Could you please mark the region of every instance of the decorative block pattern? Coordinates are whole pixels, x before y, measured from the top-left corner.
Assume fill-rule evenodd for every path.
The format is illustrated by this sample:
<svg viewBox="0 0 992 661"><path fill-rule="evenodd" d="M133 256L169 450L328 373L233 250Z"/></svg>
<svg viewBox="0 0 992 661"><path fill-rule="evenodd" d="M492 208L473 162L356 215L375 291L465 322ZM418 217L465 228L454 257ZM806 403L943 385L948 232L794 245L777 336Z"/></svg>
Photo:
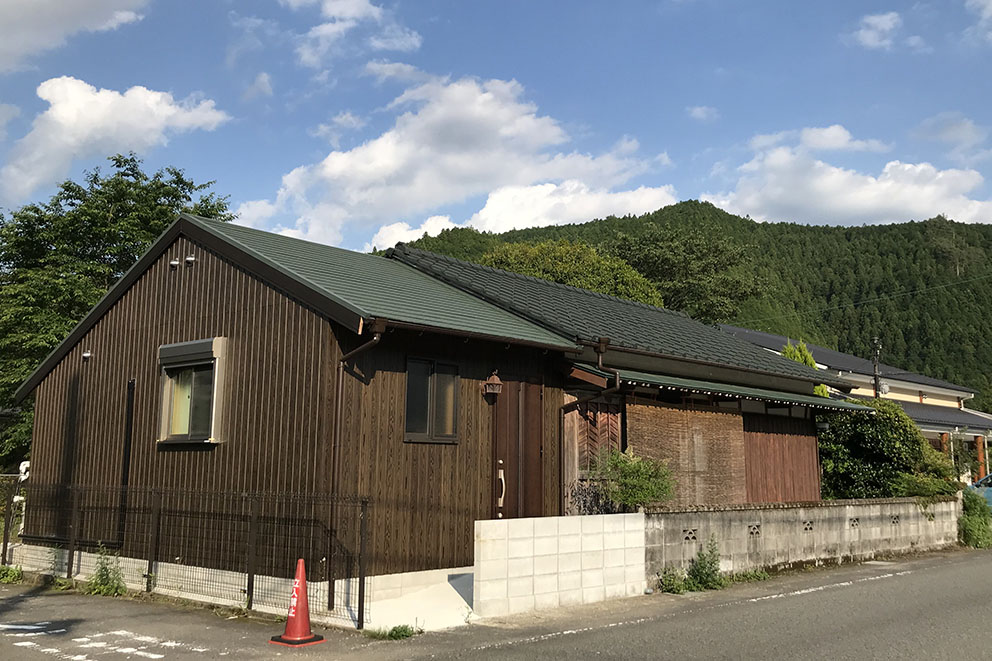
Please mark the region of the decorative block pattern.
<svg viewBox="0 0 992 661"><path fill-rule="evenodd" d="M642 594L646 586L645 559L645 514L628 514L475 521L474 611L477 616L490 617Z"/></svg>
<svg viewBox="0 0 992 661"><path fill-rule="evenodd" d="M836 563L865 560L884 554L941 548L957 544L957 522L961 512L959 500L931 503L923 513L914 498L822 501L817 503L700 507L651 512L645 514L647 570L651 576L667 567L687 567L698 551L711 537L715 539L721 556L721 570L737 572L760 568L787 568L798 565ZM696 539L687 539L690 530Z"/></svg>

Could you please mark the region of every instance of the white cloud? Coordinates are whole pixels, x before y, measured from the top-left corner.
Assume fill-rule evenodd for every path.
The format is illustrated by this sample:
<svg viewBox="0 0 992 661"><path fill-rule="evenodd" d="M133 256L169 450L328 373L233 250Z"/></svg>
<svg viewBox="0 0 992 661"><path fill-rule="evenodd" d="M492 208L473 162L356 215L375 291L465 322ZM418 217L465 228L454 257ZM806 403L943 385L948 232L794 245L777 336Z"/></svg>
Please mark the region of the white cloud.
<svg viewBox="0 0 992 661"><path fill-rule="evenodd" d="M898 12L893 11L881 14L867 15L861 18L858 29L851 35L858 44L869 49L891 49L894 41L894 36L902 24L902 20Z"/></svg>
<svg viewBox="0 0 992 661"><path fill-rule="evenodd" d="M246 89L243 96L248 100L260 97L270 97L274 94L270 75L265 72L260 72L256 77L252 84Z"/></svg>
<svg viewBox="0 0 992 661"><path fill-rule="evenodd" d="M720 116L719 112L716 108L708 106L690 106L686 108L686 112L689 117L700 122L707 122L717 120Z"/></svg>
<svg viewBox="0 0 992 661"><path fill-rule="evenodd" d="M64 0L6 0L0 3L0 72L15 70L23 66L24 60L29 57L63 45L68 37L79 32L96 32L113 30L123 25L140 20L141 16L138 12L147 4L147 0L77 0L69 3Z"/></svg>
<svg viewBox="0 0 992 661"><path fill-rule="evenodd" d="M367 0L280 0L280 3L295 10L305 7L319 6L321 15L328 19L343 20L364 20L368 19L379 20L382 16L382 9Z"/></svg>
<svg viewBox="0 0 992 661"><path fill-rule="evenodd" d="M367 62L364 69L365 74L376 78L376 82L381 83L387 80L396 80L402 82L426 82L436 78L412 65L405 63L377 60Z"/></svg>
<svg viewBox="0 0 992 661"><path fill-rule="evenodd" d="M842 126L837 124L826 127L819 127L805 128L800 131L800 144L811 150L834 151L859 151L882 152L891 149L888 145L876 139L860 140L855 140L848 130Z"/></svg>
<svg viewBox="0 0 992 661"><path fill-rule="evenodd" d="M978 21L969 31L969 33L988 42L992 42L992 0L966 0L965 5L969 10L978 15Z"/></svg>
<svg viewBox="0 0 992 661"><path fill-rule="evenodd" d="M879 152L888 151L891 147L878 139L856 140L844 126L835 124L827 127L808 127L797 130L790 130L769 134L758 134L752 137L748 143L750 148L756 152L766 150L789 141L797 143L797 148L806 151L856 151Z"/></svg>
<svg viewBox="0 0 992 661"><path fill-rule="evenodd" d="M9 122L20 114L20 109L16 106L10 104L0 103L0 141L6 140L6 127Z"/></svg>
<svg viewBox="0 0 992 661"><path fill-rule="evenodd" d="M493 80L481 81L466 78L455 81L435 80L407 89L385 108L399 113L392 127L377 137L347 151L334 150L319 163L301 166L286 174L274 203L297 219L289 234L332 243L339 240L346 225L372 227L428 212L501 189L551 183L562 186L569 180L580 182L531 198L534 203L541 199L546 208L529 211L534 218L566 217L559 211L569 199L593 209L594 203L634 177L669 162L666 155L641 157L637 140L625 137L607 152L593 155L566 150L570 138L554 118L540 115L534 105L523 99L523 88L514 81ZM493 199L493 204L507 200L508 192ZM635 198L613 198L629 206ZM647 197L649 188L636 194ZM479 213L480 224L488 214Z"/></svg>
<svg viewBox="0 0 992 661"><path fill-rule="evenodd" d="M509 186L500 188L490 193L484 207L470 218L467 224L482 231L500 232L527 227L537 227L587 221L612 215L643 214L677 202L673 186L642 187L632 190L613 192L602 189L592 189L581 181L568 180L559 184L549 183L530 186Z"/></svg>
<svg viewBox="0 0 992 661"><path fill-rule="evenodd" d="M410 52L418 50L422 42L422 37L418 32L394 23L386 26L381 33L370 38L370 46L375 50Z"/></svg>
<svg viewBox="0 0 992 661"><path fill-rule="evenodd" d="M276 21L250 16L241 16L232 10L228 15L228 20L236 35L228 45L225 60L226 65L230 68L234 68L242 57L250 53L263 50L271 43L284 43L289 41L294 37L291 33L281 28Z"/></svg>
<svg viewBox="0 0 992 661"><path fill-rule="evenodd" d="M353 131L364 127L367 122L364 118L355 115L349 111L342 111L332 118L329 123L322 123L310 132L313 136L323 138L327 140L333 145L335 149L339 148L340 139L344 131Z"/></svg>
<svg viewBox="0 0 992 661"><path fill-rule="evenodd" d="M321 68L332 50L357 23L353 20L335 20L317 25L312 28L302 37L296 50L299 61L302 65L313 68Z"/></svg>
<svg viewBox="0 0 992 661"><path fill-rule="evenodd" d="M366 0L281 0L282 4L294 9L319 5L321 15L325 20L300 37L296 52L301 65L313 68L321 68L335 55L341 51L346 35L361 25L371 23L378 24L379 30L368 38L367 46L373 50L411 52L420 48L423 39L419 33L396 22L392 14Z"/></svg>
<svg viewBox="0 0 992 661"><path fill-rule="evenodd" d="M235 210L238 224L259 228L264 227L267 221L273 217L278 211L276 205L271 202L264 200L257 200L241 203Z"/></svg>
<svg viewBox="0 0 992 661"><path fill-rule="evenodd" d="M868 174L830 164L813 156L809 150L800 145L785 145L781 141L771 144L761 141L754 158L738 168L739 178L733 191L701 196L730 211L759 219L847 225L869 223L899 222L930 217L942 213L962 222L992 222L992 200L976 200L968 196L981 187L984 178L977 171L954 169L941 170L928 163L905 163L897 160L887 163L878 175Z"/></svg>
<svg viewBox="0 0 992 661"><path fill-rule="evenodd" d="M122 92L97 88L73 77L61 77L46 80L37 87L38 96L49 103L49 108L35 118L29 133L14 144L7 162L0 171L0 194L9 201L21 201L40 186L52 184L68 174L70 166L75 159L126 151L144 152L155 146L166 144L169 135L200 129L212 130L230 118L227 114L215 108L214 102L191 97L177 102L171 94L136 86Z"/></svg>
<svg viewBox="0 0 992 661"><path fill-rule="evenodd" d="M917 53L932 53L934 49L930 46L927 43L920 35L911 35L905 39L905 45Z"/></svg>
<svg viewBox="0 0 992 661"><path fill-rule="evenodd" d="M380 227L370 241L363 247L366 252L376 249L383 249L391 247L400 242L410 242L418 239L426 235L435 236L444 230L459 227L451 221L449 216L438 215L429 217L418 227L411 227L408 223L402 222L393 223Z"/></svg>
<svg viewBox="0 0 992 661"><path fill-rule="evenodd" d="M991 134L988 128L977 124L971 119L958 112L944 112L924 120L916 130L916 135L924 139L940 142L950 147L948 156L956 162L969 165L992 157L992 148L981 148Z"/></svg>

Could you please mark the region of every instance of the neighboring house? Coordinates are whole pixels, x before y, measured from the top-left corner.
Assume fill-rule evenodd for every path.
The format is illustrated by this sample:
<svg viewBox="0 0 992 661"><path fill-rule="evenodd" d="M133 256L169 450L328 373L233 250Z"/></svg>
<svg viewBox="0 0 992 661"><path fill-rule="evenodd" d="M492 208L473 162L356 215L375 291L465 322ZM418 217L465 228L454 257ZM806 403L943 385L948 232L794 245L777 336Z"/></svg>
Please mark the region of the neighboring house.
<svg viewBox="0 0 992 661"><path fill-rule="evenodd" d="M219 493L318 494L371 499L371 574L471 565L475 519L557 515L568 510L570 488L596 452L610 446L670 460L681 503L716 504L819 499L814 415L821 410L862 408L812 395L815 382L846 390L851 384L768 352L680 314L398 246L383 256L358 253L183 214L20 387L17 400L35 395L31 482L38 484ZM25 537L48 545L65 543L65 521L33 520L29 507ZM120 553L142 558L139 541L121 528ZM332 507L326 528L333 534L340 522Z"/></svg>
<svg viewBox="0 0 992 661"><path fill-rule="evenodd" d="M979 479L988 472L988 452L986 437L992 427L992 416L986 413L967 409L964 404L977 394L973 389L880 363L881 398L896 401L914 421L933 446L948 454L964 451L978 461ZM874 370L873 361L822 347L808 344L808 348L820 368L855 385L850 392L851 397L874 398ZM771 351L780 352L789 339L783 336L725 325L723 329L735 337L749 341Z"/></svg>

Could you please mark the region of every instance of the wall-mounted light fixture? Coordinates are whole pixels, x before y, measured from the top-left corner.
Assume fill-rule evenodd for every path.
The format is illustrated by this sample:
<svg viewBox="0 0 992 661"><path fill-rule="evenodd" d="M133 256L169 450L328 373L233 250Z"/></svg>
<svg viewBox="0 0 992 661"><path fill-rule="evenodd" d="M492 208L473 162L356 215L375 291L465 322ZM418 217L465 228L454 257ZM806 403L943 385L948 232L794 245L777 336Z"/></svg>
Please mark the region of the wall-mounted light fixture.
<svg viewBox="0 0 992 661"><path fill-rule="evenodd" d="M180 262L178 258L174 258L169 262L170 270L175 270L179 267Z"/></svg>
<svg viewBox="0 0 992 661"><path fill-rule="evenodd" d="M185 257L185 262L187 267L192 267L196 259L194 255L189 255Z"/></svg>
<svg viewBox="0 0 992 661"><path fill-rule="evenodd" d="M89 360L92 356L92 352L89 350L85 350L82 354L82 358L84 362Z"/></svg>
<svg viewBox="0 0 992 661"><path fill-rule="evenodd" d="M494 371L482 385L484 395L497 395L501 393L503 384L497 375L497 371Z"/></svg>

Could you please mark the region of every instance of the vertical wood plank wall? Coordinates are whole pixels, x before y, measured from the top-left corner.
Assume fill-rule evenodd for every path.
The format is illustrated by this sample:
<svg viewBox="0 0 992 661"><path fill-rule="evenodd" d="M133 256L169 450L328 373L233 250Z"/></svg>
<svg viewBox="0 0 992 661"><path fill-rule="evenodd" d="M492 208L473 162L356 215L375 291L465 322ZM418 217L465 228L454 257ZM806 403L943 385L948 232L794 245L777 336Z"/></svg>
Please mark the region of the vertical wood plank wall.
<svg viewBox="0 0 992 661"><path fill-rule="evenodd" d="M547 418L550 411L556 417L561 390L546 371L548 360L541 352L483 342L423 335L398 330L387 332L377 347L357 357L345 380L341 465L341 494L367 495L374 501L370 545L376 555L373 564L396 572L472 565L474 558L474 520L492 518L494 502L493 405L483 396L482 384L496 368L502 374L533 374L538 381L544 379L544 425L545 514L558 514L557 417ZM406 361L408 357L444 360L459 364L458 443L405 442Z"/></svg>
<svg viewBox="0 0 992 661"><path fill-rule="evenodd" d="M804 502L820 500L820 480L817 437L814 424L811 420L762 415L752 415L744 414L744 446L747 492L747 501L751 503L778 502Z"/></svg>
<svg viewBox="0 0 992 661"><path fill-rule="evenodd" d="M557 427L562 388L545 352L480 341L401 331L388 331L379 345L356 358L345 376L339 486L331 483L335 367L341 355L364 341L201 246L182 237L122 297L37 388L32 461L33 482L115 487L121 483L127 381L136 379L133 434L129 483L135 489L330 494L371 498L371 572L388 572L470 565L473 561L474 521L492 516L493 488L492 406L482 395L481 384L492 372L526 374L544 385L544 513L559 514ZM227 378L224 413L225 443L208 446L159 446L160 400L159 345L218 336L228 337ZM459 441L455 444L404 443L406 356L437 357L459 365L458 418ZM339 538L355 539L354 520L343 517ZM85 364L80 355L88 349L93 355ZM192 268L184 264L187 255L196 257ZM174 257L181 262L176 270L168 266Z"/></svg>
<svg viewBox="0 0 992 661"><path fill-rule="evenodd" d="M31 456L33 482L119 487L122 471L125 406L128 379L135 378L134 428L130 464L130 483L133 487L215 491L322 492L328 491L326 452L331 430L330 409L323 404L333 387L332 355L335 339L328 320L199 245L181 236L96 324L42 382L36 392L36 409ZM156 446L160 420L159 345L218 336L228 337L227 384L223 414L224 443L210 446ZM168 262L176 257L181 264L173 270ZM196 258L191 267L184 265L187 255ZM84 350L93 353L88 362L81 359Z"/></svg>

